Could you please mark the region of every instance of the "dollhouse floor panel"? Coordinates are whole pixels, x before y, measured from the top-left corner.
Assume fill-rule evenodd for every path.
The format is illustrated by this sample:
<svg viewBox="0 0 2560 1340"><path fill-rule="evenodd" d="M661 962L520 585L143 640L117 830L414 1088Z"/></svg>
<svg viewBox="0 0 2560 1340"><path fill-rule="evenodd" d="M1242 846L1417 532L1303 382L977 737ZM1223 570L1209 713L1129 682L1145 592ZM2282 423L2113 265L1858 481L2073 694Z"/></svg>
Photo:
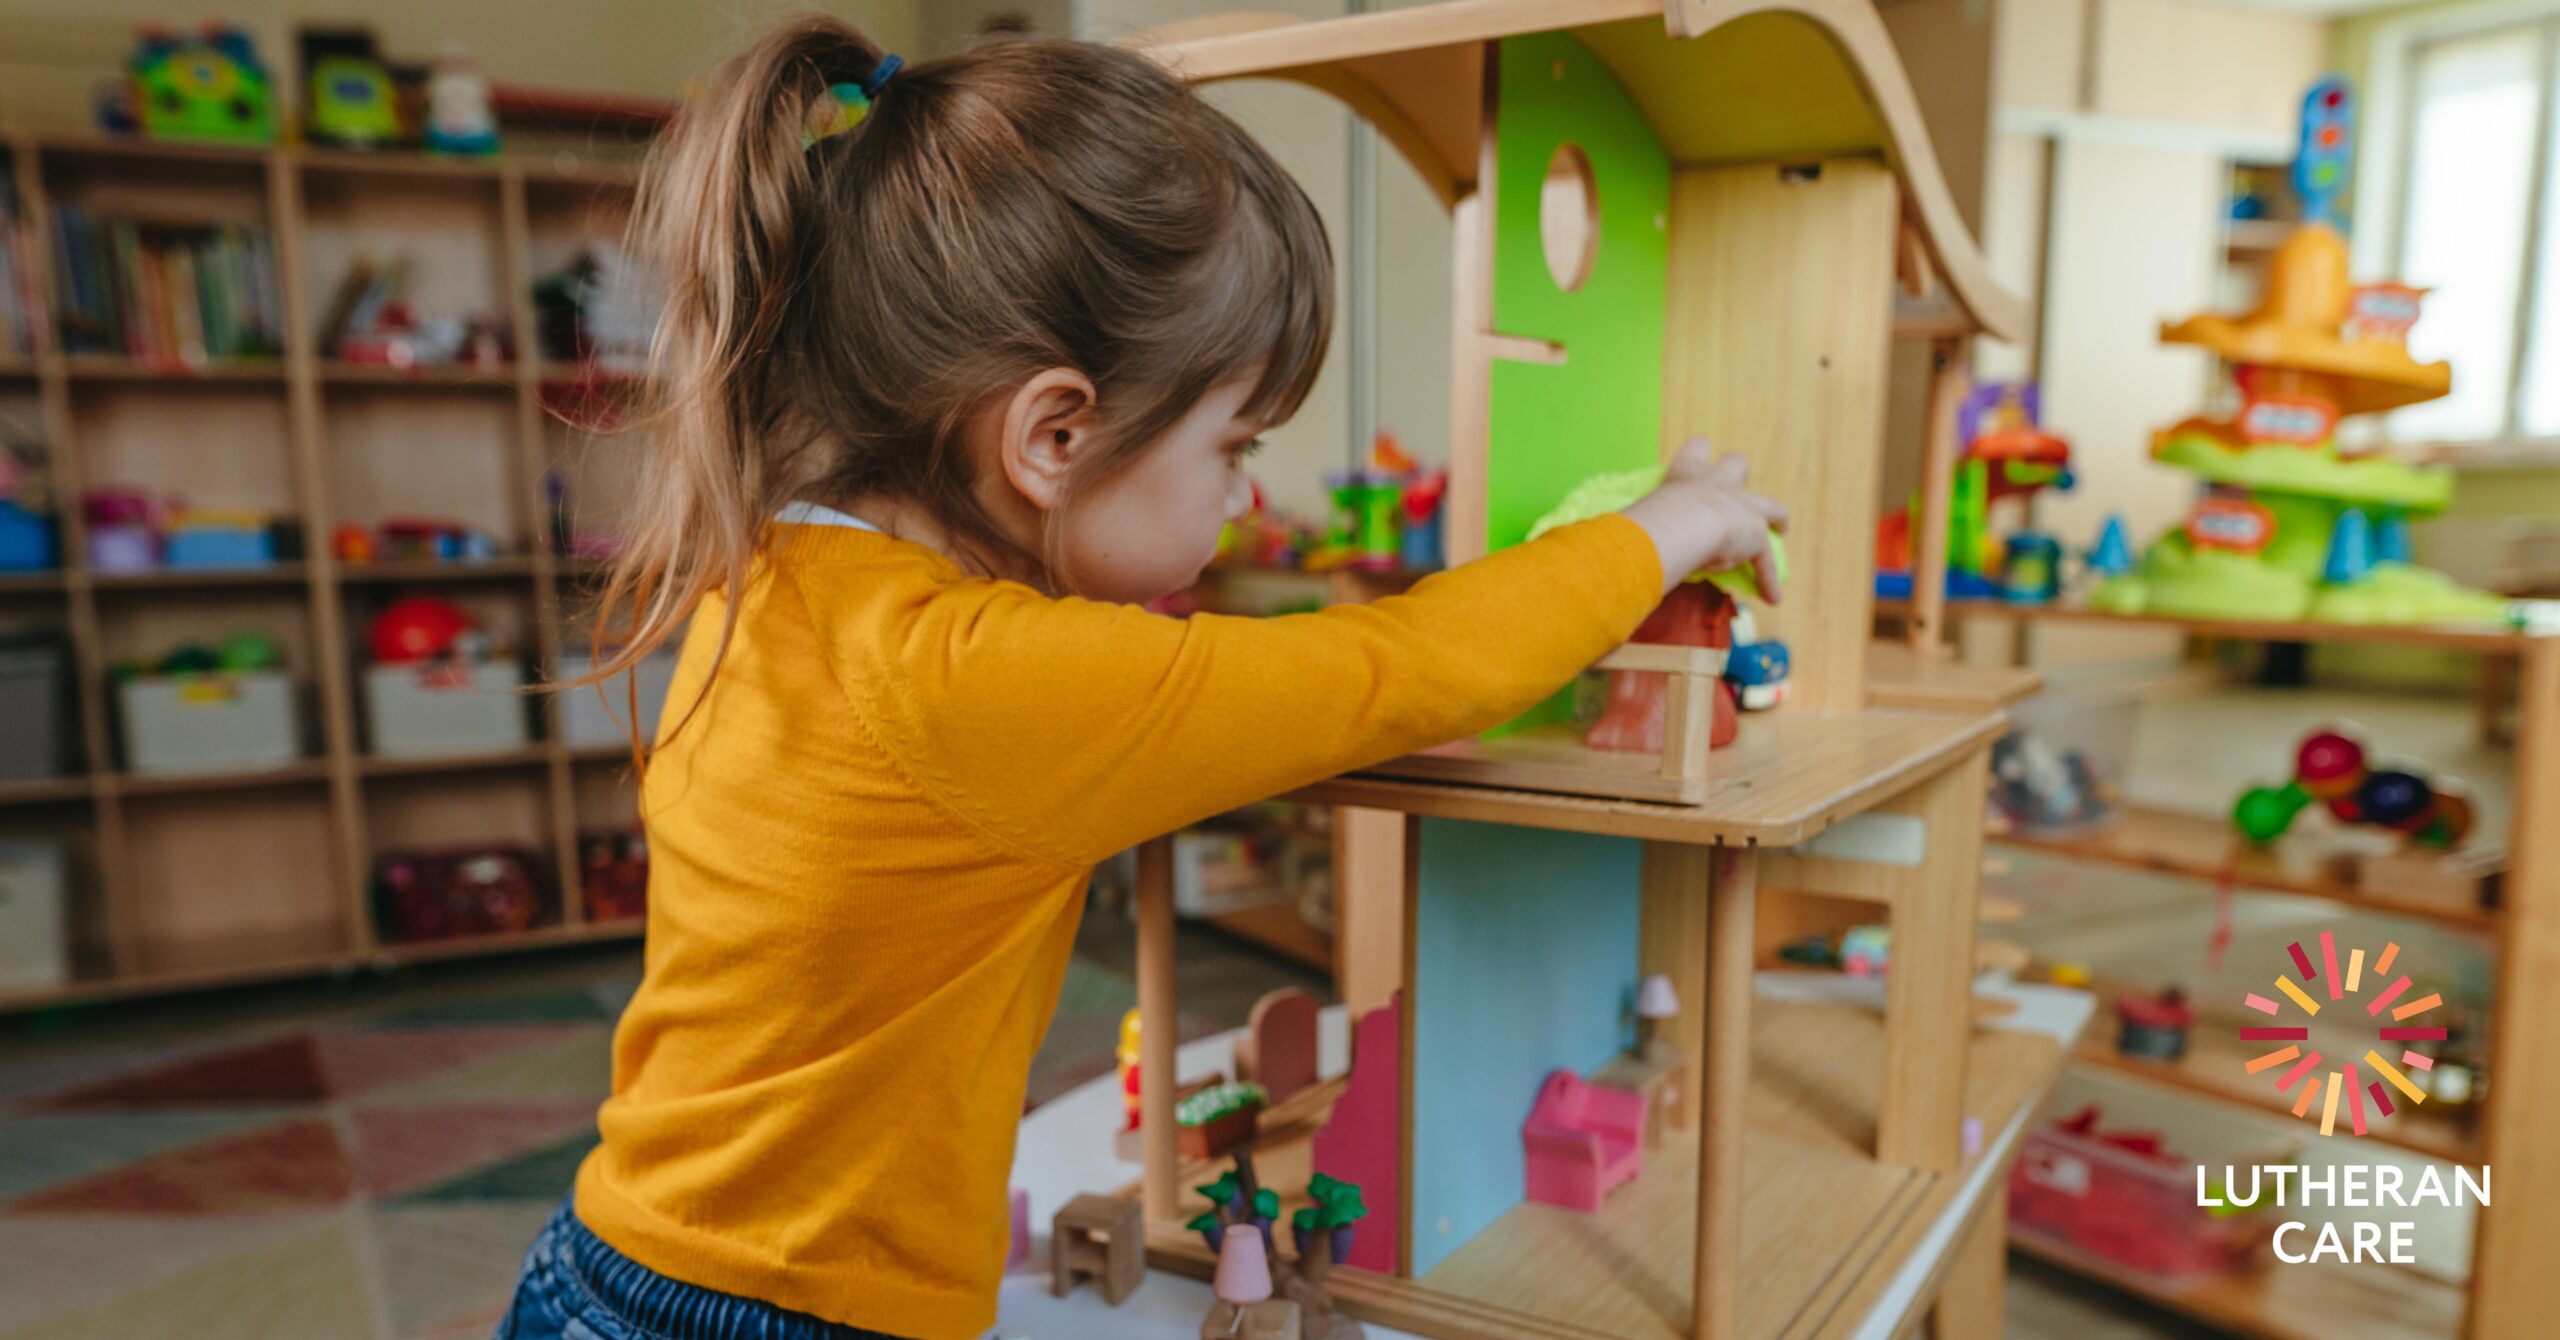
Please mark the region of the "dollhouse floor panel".
<svg viewBox="0 0 2560 1340"><path fill-rule="evenodd" d="M1882 1017L1861 1005L1772 1000L1757 1002L1745 1213L1743 1335L1778 1340L1814 1340L1844 1334L1876 1307L1897 1270L1960 1190L1966 1171L1936 1176L1880 1164L1871 1155L1884 1066ZM1347 1310L1420 1332L1566 1340L1686 1340L1690 1333L1698 1144L1695 1128L1672 1133L1633 1183L1614 1191L1596 1216L1534 1203L1517 1206L1419 1281L1337 1271L1336 1292ZM1996 1133L2046 1093L2062 1062L2060 1045L2043 1034L1995 1029L1974 1036L1964 1112ZM1158 1224L1150 1236L1151 1257L1158 1266L1200 1272L1211 1263L1194 1238ZM1276 1169L1290 1164L1294 1131L1261 1145L1257 1158Z"/></svg>
<svg viewBox="0 0 2560 1340"><path fill-rule="evenodd" d="M1640 795L1609 798L1567 793L1553 775L1573 772L1578 787L1594 778L1636 775L1628 770L1656 766L1652 755L1595 750L1547 734L1464 742L1445 751L1405 756L1387 768L1428 767L1428 781L1363 772L1317 784L1290 797L1308 803L1359 806L1421 815L1694 843L1793 845L1943 769L2004 727L2001 717L1871 709L1836 713L1789 707L1748 718L1734 744L1711 754L1704 799L1696 804L1649 803Z"/></svg>

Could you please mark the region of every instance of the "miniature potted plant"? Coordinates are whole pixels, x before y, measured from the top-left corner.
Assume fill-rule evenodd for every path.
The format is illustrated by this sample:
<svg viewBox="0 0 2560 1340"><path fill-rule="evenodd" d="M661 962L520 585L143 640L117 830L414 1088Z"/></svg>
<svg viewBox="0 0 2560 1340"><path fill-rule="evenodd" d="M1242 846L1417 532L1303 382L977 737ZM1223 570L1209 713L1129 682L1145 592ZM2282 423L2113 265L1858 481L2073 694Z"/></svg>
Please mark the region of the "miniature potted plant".
<svg viewBox="0 0 2560 1340"><path fill-rule="evenodd" d="M1195 1188L1213 1202L1213 1209L1191 1220L1185 1227L1201 1233L1212 1254L1222 1253L1225 1235L1230 1228L1249 1226L1259 1233L1266 1253L1271 1245L1272 1227L1281 1212L1277 1192L1255 1185L1249 1155L1238 1154L1236 1167L1222 1174L1212 1183Z"/></svg>
<svg viewBox="0 0 2560 1340"><path fill-rule="evenodd" d="M1257 1127L1259 1113L1268 1102L1267 1093L1259 1084L1230 1082L1211 1086L1183 1099L1175 1109L1179 1150L1186 1157L1197 1159L1215 1158L1251 1138Z"/></svg>
<svg viewBox="0 0 2560 1340"><path fill-rule="evenodd" d="M1347 1258L1356 1238L1356 1222L1368 1214L1360 1187L1317 1172L1308 1184L1307 1192L1314 1205L1298 1210L1292 1219L1293 1236L1301 1273L1308 1283L1320 1289L1331 1266Z"/></svg>

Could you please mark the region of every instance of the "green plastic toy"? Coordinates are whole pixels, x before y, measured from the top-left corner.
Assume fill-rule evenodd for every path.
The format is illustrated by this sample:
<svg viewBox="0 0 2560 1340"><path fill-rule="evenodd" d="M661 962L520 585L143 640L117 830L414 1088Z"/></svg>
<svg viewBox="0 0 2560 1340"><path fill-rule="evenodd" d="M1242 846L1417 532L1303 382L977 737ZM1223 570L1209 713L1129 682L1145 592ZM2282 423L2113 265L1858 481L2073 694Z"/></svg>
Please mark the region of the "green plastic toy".
<svg viewBox="0 0 2560 1340"><path fill-rule="evenodd" d="M165 31L146 31L128 64L137 118L145 135L157 139L259 144L274 142L276 129L271 81L246 32L236 28L209 26L198 35L185 38Z"/></svg>
<svg viewBox="0 0 2560 1340"><path fill-rule="evenodd" d="M1666 470L1658 465L1593 475L1572 489L1558 504L1532 524L1527 538L1533 539L1563 526L1621 510L1659 487ZM1694 574L1687 580L1710 582L1735 597L1766 601L1753 568L1747 564L1717 572ZM1770 533L1772 568L1782 584L1788 575L1783 537L1773 528Z"/></svg>

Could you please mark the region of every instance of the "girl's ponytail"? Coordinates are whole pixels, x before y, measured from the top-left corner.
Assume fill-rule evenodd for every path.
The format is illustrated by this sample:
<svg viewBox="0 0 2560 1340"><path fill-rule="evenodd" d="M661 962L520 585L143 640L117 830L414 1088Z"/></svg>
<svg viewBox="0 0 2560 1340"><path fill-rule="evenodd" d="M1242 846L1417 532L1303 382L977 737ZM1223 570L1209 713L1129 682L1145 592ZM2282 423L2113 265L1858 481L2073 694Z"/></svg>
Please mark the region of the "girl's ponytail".
<svg viewBox="0 0 2560 1340"><path fill-rule="evenodd" d="M732 622L763 528L796 480L794 442L774 430L787 411L773 390L773 347L801 268L814 174L809 138L839 114L833 85L865 81L882 60L879 48L840 20L813 15L786 22L728 61L681 111L644 170L631 229L633 248L653 270L664 295L638 427L652 439L643 473L645 505L635 509L603 592L596 633L595 683L622 673L679 632L704 594L717 590L729 597L726 619Z"/></svg>

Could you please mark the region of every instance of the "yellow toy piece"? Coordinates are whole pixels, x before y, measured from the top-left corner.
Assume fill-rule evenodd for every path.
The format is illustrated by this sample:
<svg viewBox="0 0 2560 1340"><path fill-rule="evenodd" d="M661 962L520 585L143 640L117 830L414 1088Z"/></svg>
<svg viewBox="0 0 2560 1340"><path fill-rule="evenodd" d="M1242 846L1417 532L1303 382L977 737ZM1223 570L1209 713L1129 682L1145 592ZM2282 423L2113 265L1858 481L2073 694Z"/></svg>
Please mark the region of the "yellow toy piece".
<svg viewBox="0 0 2560 1340"><path fill-rule="evenodd" d="M2361 290L2350 282L2347 239L2323 223L2298 227L2275 252L2263 298L2254 310L2233 317L2211 312L2161 326L2162 341L2206 347L2230 363L2311 375L2334 397L2338 413L2349 415L2387 410L2440 397L2450 390L2451 372L2448 362L2419 363L2408 354L2404 334L2360 332L2354 339L2346 333Z"/></svg>

